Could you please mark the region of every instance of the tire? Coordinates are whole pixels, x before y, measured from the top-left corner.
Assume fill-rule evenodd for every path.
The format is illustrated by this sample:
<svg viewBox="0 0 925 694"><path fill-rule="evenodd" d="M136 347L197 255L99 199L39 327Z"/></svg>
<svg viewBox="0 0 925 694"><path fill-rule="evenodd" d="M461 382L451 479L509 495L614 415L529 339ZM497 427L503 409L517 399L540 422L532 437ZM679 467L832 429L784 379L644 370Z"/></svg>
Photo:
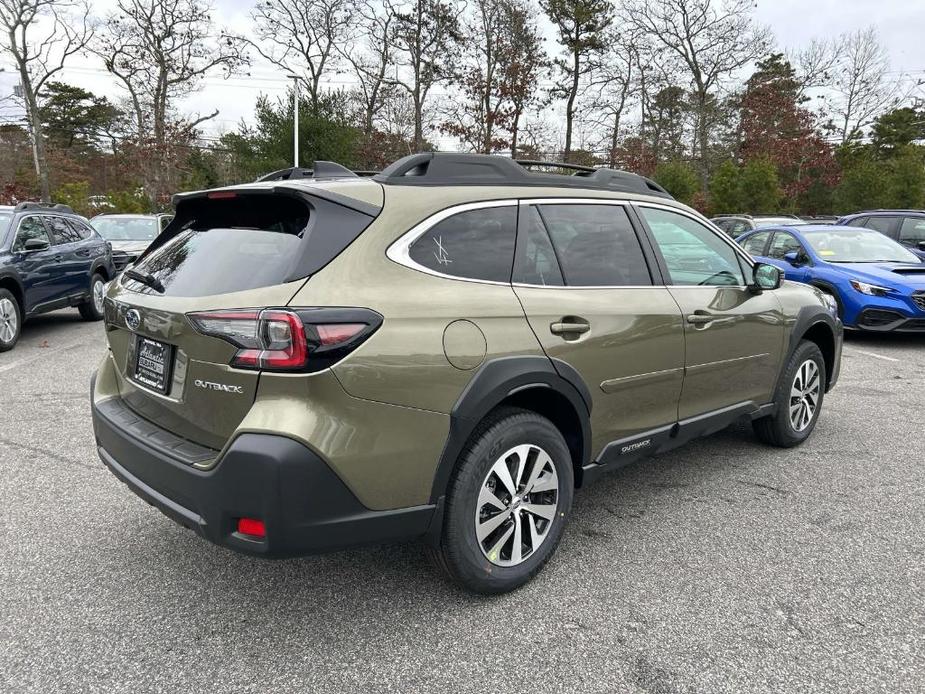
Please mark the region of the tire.
<svg viewBox="0 0 925 694"><path fill-rule="evenodd" d="M791 447L799 445L808 438L814 429L821 411L825 394L826 370L823 356L817 344L805 340L800 343L788 362L775 391L775 414L753 421L753 428L759 439L765 443L780 447ZM792 395L798 390L804 394L799 396ZM810 405L815 398L815 407Z"/></svg>
<svg viewBox="0 0 925 694"><path fill-rule="evenodd" d="M90 294L88 300L78 306L79 313L84 320L91 321L98 321L102 319L104 315L103 304L103 296L106 279L99 273L94 273L91 278L90 287Z"/></svg>
<svg viewBox="0 0 925 694"><path fill-rule="evenodd" d="M22 309L16 298L9 290L0 288L0 353L13 349L20 338L23 321Z"/></svg>
<svg viewBox="0 0 925 694"><path fill-rule="evenodd" d="M434 563L454 581L468 590L485 594L498 594L516 589L531 580L542 568L555 551L564 530L572 504L574 479L571 456L563 436L549 420L530 411L504 407L481 423L462 452L448 486L443 527L439 546L428 549ZM516 555L514 538L521 534L520 557ZM481 496L486 491L495 494L491 503ZM501 465L507 468L509 477L505 483ZM478 522L485 535L480 539L477 529ZM509 493L512 482L516 493Z"/></svg>

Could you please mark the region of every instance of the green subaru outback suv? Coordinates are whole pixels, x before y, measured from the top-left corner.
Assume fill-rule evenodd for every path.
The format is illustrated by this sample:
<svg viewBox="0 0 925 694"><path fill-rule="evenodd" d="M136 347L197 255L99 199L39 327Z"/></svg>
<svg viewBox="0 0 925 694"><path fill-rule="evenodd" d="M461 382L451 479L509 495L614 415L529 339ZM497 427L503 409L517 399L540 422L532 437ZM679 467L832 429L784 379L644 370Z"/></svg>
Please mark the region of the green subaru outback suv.
<svg viewBox="0 0 925 694"><path fill-rule="evenodd" d="M777 268L756 263L723 233L645 178L623 172L571 167L571 176L503 157L422 153L402 159L372 178L360 178L330 162L279 174L271 181L177 196L175 218L132 268L113 283L104 302L108 350L93 380L92 411L99 454L110 470L139 496L209 540L235 550L265 556L291 556L374 542L421 539L439 567L469 589L489 593L511 590L532 578L555 551L568 519L574 491L609 470L750 418L760 439L775 446L796 446L810 435L839 370L843 328L826 296L810 286L782 281Z"/></svg>

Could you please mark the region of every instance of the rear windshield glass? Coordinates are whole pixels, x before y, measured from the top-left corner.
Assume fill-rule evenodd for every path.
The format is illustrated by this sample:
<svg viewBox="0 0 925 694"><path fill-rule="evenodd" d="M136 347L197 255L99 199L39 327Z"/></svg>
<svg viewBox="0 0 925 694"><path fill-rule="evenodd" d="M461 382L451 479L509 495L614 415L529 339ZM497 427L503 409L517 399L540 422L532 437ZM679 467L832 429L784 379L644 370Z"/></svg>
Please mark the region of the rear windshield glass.
<svg viewBox="0 0 925 694"><path fill-rule="evenodd" d="M181 202L169 231L155 240L151 249L133 269L138 273L151 276L145 283L129 278L122 279L126 286L134 291L177 296L204 296L249 290L305 278L320 271L366 229L374 217L351 208L314 196L307 198L276 194L235 194L219 198L194 198Z"/></svg>
<svg viewBox="0 0 925 694"><path fill-rule="evenodd" d="M135 240L152 240L159 234L158 220L154 217L101 217L91 220L91 224L103 238L112 241Z"/></svg>

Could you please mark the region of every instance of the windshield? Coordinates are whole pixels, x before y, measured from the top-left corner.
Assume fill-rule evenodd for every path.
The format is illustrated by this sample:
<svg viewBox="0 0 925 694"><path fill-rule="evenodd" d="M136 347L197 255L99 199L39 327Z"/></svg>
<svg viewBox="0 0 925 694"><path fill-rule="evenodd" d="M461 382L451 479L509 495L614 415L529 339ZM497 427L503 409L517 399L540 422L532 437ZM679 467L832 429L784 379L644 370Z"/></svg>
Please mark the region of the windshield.
<svg viewBox="0 0 925 694"><path fill-rule="evenodd" d="M827 262L845 263L854 262L892 262L919 263L919 258L899 244L878 232L859 228L848 228L838 231L818 231L804 232L806 239L818 255Z"/></svg>
<svg viewBox="0 0 925 694"><path fill-rule="evenodd" d="M151 217L98 217L91 220L92 225L103 238L112 241L134 240L147 241L153 240L159 233L157 218Z"/></svg>
<svg viewBox="0 0 925 694"><path fill-rule="evenodd" d="M4 212L0 212L0 241L2 241L4 235L9 225L12 215Z"/></svg>

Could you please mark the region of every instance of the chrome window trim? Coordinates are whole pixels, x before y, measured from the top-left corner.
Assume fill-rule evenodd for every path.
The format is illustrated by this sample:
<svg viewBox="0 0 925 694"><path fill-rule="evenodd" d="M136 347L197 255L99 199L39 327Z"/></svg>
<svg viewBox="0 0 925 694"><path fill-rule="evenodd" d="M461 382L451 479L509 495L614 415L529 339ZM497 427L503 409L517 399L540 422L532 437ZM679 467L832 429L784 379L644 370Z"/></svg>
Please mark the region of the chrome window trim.
<svg viewBox="0 0 925 694"><path fill-rule="evenodd" d="M417 224L390 244L386 251L386 255L389 259L398 264L425 274L446 279L467 282L500 286L511 286L510 281L502 282L482 279L470 278L442 273L419 264L410 257L410 246L432 227L446 219L460 213L478 209L484 209L502 207L516 207L519 202L515 199L501 199L503 200L482 201L451 206L433 214Z"/></svg>

